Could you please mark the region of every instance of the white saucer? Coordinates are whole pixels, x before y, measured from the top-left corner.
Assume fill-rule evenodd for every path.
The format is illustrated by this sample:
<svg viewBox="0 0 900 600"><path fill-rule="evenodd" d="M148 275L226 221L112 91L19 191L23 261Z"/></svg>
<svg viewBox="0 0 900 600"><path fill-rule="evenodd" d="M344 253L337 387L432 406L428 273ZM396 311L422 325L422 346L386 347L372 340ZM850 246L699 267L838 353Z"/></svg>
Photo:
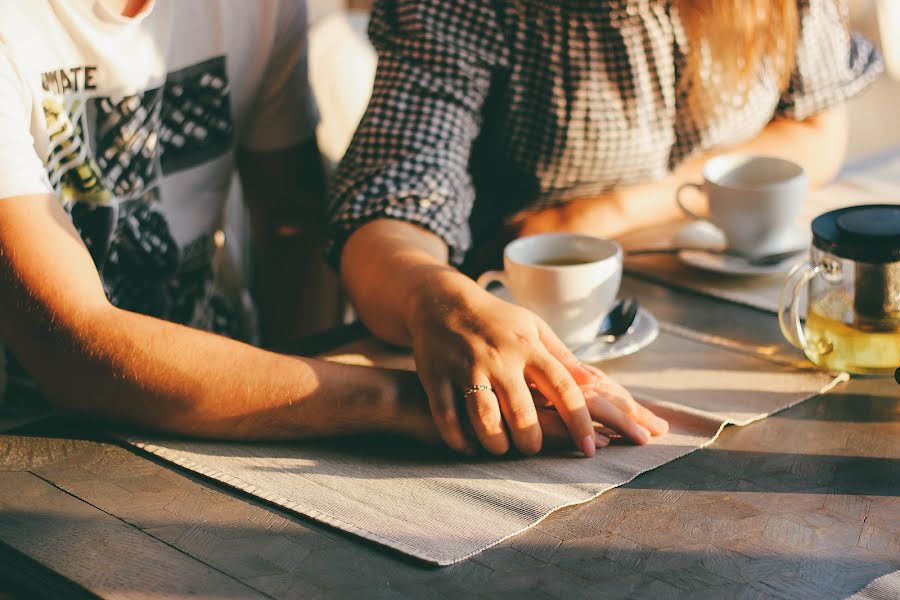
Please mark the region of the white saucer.
<svg viewBox="0 0 900 600"><path fill-rule="evenodd" d="M634 323L628 332L611 342L607 342L599 339L589 345L579 344L575 346L582 348L575 356L583 362L596 363L626 356L637 352L652 343L659 336L659 325L657 320L648 310L640 306ZM500 285L489 290L489 291L502 299L511 303L515 302L508 290ZM569 349L575 349L571 345Z"/></svg>
<svg viewBox="0 0 900 600"><path fill-rule="evenodd" d="M780 274L787 273L796 264L806 259L802 253L789 257L779 263L771 265L754 265L741 257L700 249L687 249L679 252L678 257L685 264L703 270L720 274L736 276L756 276ZM811 237L807 228L798 226L792 229L779 246L768 249L767 253L787 252L795 249L799 251L809 246Z"/></svg>
<svg viewBox="0 0 900 600"><path fill-rule="evenodd" d="M613 342L598 340L576 353L577 358L584 362L593 363L611 360L633 354L652 343L659 336L659 324L655 317L644 307L640 307L636 316L635 321L630 330L625 334L616 338Z"/></svg>
<svg viewBox="0 0 900 600"><path fill-rule="evenodd" d="M744 258L713 252L698 250L684 250L678 253L679 260L692 267L719 274L735 276L757 276L781 274L787 273L796 264L804 260L803 254L795 255L777 264L764 266L751 264Z"/></svg>

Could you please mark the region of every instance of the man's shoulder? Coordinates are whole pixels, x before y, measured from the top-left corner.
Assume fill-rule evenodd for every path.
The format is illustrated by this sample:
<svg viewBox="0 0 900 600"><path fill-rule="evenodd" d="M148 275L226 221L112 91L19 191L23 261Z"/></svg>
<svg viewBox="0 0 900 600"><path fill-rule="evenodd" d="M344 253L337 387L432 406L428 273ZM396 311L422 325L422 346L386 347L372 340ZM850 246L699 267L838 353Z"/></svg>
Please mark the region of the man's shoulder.
<svg viewBox="0 0 900 600"><path fill-rule="evenodd" d="M15 33L24 33L34 30L41 21L52 16L53 12L44 0L31 0L24 2L13 0L0 0L0 39L4 39Z"/></svg>

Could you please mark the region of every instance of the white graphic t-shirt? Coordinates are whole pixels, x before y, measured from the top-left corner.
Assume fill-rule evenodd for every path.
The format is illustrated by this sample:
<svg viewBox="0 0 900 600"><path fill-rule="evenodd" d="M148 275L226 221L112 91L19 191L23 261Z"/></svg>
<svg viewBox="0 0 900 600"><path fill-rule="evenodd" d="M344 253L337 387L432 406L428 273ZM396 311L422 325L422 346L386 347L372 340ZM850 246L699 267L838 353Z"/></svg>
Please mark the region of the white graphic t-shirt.
<svg viewBox="0 0 900 600"><path fill-rule="evenodd" d="M119 307L235 337L247 336L236 299L221 290L213 273L214 233L219 228L234 169L235 147L272 151L306 141L314 131L315 111L307 78L305 0L151 0L137 17L122 17L123 0L0 0L0 199L21 195L51 193L64 205L96 263L110 301ZM13 358L5 355L6 369L0 368L0 402L5 384L21 376Z"/></svg>

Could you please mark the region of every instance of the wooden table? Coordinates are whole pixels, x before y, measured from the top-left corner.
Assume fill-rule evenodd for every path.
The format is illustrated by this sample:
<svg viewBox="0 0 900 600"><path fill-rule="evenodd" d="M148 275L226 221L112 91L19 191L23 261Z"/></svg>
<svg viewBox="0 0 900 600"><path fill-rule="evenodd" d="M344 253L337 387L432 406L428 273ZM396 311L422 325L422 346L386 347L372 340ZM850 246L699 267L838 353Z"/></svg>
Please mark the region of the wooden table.
<svg viewBox="0 0 900 600"><path fill-rule="evenodd" d="M219 486L108 440L100 429L70 420L51 419L0 437L0 578L15 595L58 597L98 594L140 597L195 594L226 598L261 597L288 598L342 597L413 598L501 597L520 593L529 598L844 598L880 575L900 568L900 387L892 379L855 379L835 390L752 425L728 428L714 445L645 474L594 501L555 513L535 528L458 565L446 568L430 567ZM715 300L676 292L626 277L625 287L662 319L757 346L783 346L774 316Z"/></svg>

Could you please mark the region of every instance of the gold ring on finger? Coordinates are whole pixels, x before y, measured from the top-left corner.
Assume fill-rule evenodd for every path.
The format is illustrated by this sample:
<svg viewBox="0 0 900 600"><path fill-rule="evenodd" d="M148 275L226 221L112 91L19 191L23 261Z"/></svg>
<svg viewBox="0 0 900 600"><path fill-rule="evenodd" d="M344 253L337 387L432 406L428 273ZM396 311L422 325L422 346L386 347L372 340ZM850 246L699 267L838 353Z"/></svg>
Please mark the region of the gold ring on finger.
<svg viewBox="0 0 900 600"><path fill-rule="evenodd" d="M467 398L471 395L475 394L482 391L489 391L494 392L492 386L485 384L479 384L477 385L473 385L465 389L463 393L463 397Z"/></svg>

